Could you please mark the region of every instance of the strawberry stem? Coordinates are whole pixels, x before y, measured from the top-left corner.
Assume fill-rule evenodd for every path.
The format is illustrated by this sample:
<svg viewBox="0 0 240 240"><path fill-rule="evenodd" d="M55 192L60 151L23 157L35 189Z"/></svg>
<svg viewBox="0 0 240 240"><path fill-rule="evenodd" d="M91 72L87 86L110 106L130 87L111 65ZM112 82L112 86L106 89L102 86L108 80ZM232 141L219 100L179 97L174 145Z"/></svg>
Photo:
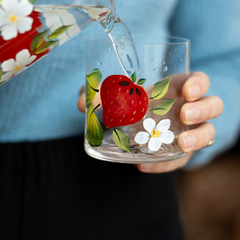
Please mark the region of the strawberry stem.
<svg viewBox="0 0 240 240"><path fill-rule="evenodd" d="M141 85L147 80L145 79L139 79L137 83L137 85Z"/></svg>
<svg viewBox="0 0 240 240"><path fill-rule="evenodd" d="M136 80L136 73L135 70L131 77L133 84Z"/></svg>

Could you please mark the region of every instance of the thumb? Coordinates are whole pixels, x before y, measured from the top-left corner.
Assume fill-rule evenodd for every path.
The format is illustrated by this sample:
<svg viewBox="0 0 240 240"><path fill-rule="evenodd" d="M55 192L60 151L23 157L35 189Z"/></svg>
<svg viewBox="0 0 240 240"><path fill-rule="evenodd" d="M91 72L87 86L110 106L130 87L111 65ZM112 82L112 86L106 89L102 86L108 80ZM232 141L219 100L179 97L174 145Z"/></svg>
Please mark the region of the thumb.
<svg viewBox="0 0 240 240"><path fill-rule="evenodd" d="M82 111L80 112L85 113L86 103L86 98L85 89L86 89L84 84L79 93L79 95L78 104L77 104L79 111Z"/></svg>

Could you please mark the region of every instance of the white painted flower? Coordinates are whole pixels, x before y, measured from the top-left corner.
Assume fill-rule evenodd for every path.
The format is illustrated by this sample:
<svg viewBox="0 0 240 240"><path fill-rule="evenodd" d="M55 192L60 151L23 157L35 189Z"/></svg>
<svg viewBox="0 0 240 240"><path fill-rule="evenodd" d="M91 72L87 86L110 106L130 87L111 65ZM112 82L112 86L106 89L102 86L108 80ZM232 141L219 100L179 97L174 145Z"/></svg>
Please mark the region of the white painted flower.
<svg viewBox="0 0 240 240"><path fill-rule="evenodd" d="M156 126L156 122L151 118L148 118L143 121L143 125L144 129L148 132L142 132L137 133L134 139L136 143L141 144L146 144L148 141L148 146L149 150L154 151L158 151L163 143L168 144L172 143L174 139L174 133L168 130L170 126L171 122L169 119L165 119L161 120Z"/></svg>
<svg viewBox="0 0 240 240"><path fill-rule="evenodd" d="M43 7L37 7L33 10L43 13L42 14L45 19L46 26L53 32L57 29L63 26L67 26L72 25L68 30L64 32L56 38L60 41L59 43L65 42L67 39L71 37L80 32L80 29L77 24L76 20L73 15L66 10L70 7L54 7L50 6L44 7L46 6Z"/></svg>
<svg viewBox="0 0 240 240"><path fill-rule="evenodd" d="M31 30L32 26L33 20L32 18L27 16L32 12L33 8L32 4L27 0L4 0L1 2L0 15L0 22L1 34L4 40L8 40L14 38L18 35L18 31L20 33L24 33L27 31Z"/></svg>
<svg viewBox="0 0 240 240"><path fill-rule="evenodd" d="M104 21L105 20L107 15L111 12L111 10L105 7L99 6L98 7L91 5L82 5L83 11L84 11L89 14L90 17L95 21L95 20L99 21L100 20Z"/></svg>
<svg viewBox="0 0 240 240"><path fill-rule="evenodd" d="M36 58L37 56L34 55L30 56L29 50L25 49L23 50L22 50L16 54L16 60L12 59L7 60L2 63L1 66L3 72L7 72L4 74L3 74L0 80L0 83L9 79L14 75L18 74L26 69L27 69L27 65L31 64Z"/></svg>

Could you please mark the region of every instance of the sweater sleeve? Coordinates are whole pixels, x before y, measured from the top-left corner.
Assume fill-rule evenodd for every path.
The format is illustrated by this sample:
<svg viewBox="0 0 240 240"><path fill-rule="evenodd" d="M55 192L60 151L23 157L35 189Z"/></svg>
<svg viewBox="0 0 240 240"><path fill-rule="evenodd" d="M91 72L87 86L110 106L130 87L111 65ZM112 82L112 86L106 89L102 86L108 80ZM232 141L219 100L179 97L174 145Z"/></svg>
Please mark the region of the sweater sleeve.
<svg viewBox="0 0 240 240"><path fill-rule="evenodd" d="M196 152L192 158L185 167L187 169L199 167L210 162L213 158L232 147L239 135L240 125L240 110L239 106L240 100L240 0L234 0L229 1L225 0L190 0L179 0L177 7L169 25L170 31L173 36L178 36L190 39L191 43L191 71L203 71L209 76L211 85L206 95L217 95L224 101L224 109L223 114L219 117L210 121L214 126L216 131L215 142L211 147L205 148Z"/></svg>

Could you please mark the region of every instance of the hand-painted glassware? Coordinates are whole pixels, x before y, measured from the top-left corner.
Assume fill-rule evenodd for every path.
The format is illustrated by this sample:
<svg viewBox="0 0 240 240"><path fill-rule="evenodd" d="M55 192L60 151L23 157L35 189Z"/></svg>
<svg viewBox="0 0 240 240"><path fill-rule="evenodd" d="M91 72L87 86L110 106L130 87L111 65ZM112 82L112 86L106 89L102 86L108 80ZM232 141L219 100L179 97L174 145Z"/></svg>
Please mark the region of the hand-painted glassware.
<svg viewBox="0 0 240 240"><path fill-rule="evenodd" d="M181 132L185 131L189 128L180 121L180 111L185 101L182 95L182 88L184 83L189 76L189 40L178 38L164 38L157 36L147 36L133 37L134 44L123 40L112 43L109 39L102 35L90 37L87 41L86 72L86 113L85 136L85 149L88 154L95 158L108 161L128 163L151 163L171 160L179 158L185 155L178 147L178 137ZM124 45L134 45L139 59L139 68L132 74L127 76L120 65L119 60L112 48L113 44L123 49L127 49ZM126 51L125 56L126 61L132 62Z"/></svg>
<svg viewBox="0 0 240 240"><path fill-rule="evenodd" d="M1 0L0 5L0 85L5 83L40 59L45 56L55 48L61 45L82 31L83 28L93 22L100 22L104 27L106 32L110 31L115 22L115 4L114 0L101 0L101 4L98 0L77 0L69 5L63 4L67 1L59 0L57 5L38 5L38 0Z"/></svg>

